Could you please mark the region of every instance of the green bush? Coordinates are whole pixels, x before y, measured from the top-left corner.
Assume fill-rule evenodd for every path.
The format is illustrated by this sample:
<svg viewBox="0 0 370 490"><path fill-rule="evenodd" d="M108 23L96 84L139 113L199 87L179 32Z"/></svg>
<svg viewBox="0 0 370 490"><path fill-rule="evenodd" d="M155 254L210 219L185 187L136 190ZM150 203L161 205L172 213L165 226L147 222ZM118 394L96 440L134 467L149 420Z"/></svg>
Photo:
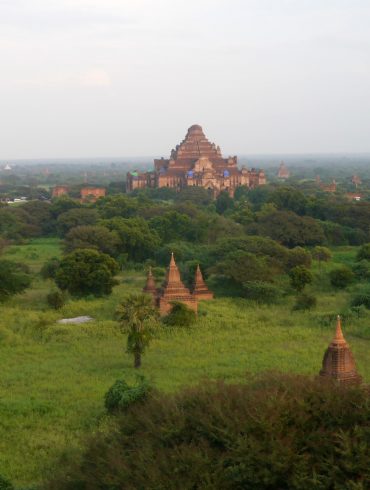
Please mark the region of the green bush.
<svg viewBox="0 0 370 490"><path fill-rule="evenodd" d="M315 296L309 294L303 293L299 295L298 295L296 299L296 301L293 307L293 310L309 310L315 308L317 304L317 300Z"/></svg>
<svg viewBox="0 0 370 490"><path fill-rule="evenodd" d="M95 489L220 489L224 490L261 489L370 489L369 443L370 387L342 387L330 382L304 376L270 375L249 382L237 384L205 381L200 385L173 395L159 394L149 398L145 404L136 405L126 411L125 416L117 418L112 428L105 431L97 431L83 455L69 467L61 460L60 471L48 488L54 490Z"/></svg>
<svg viewBox="0 0 370 490"><path fill-rule="evenodd" d="M56 274L56 272L60 264L60 260L58 258L54 257L53 257L43 265L40 271L40 274L43 279L50 279L48 278L54 279Z"/></svg>
<svg viewBox="0 0 370 490"><path fill-rule="evenodd" d="M343 267L339 268L333 270L329 273L330 281L333 287L340 289L343 289L353 282L354 278L354 274L350 268L346 266L341 266Z"/></svg>
<svg viewBox="0 0 370 490"><path fill-rule="evenodd" d="M356 264L353 268L353 271L358 278L362 280L366 279L370 279L370 260L368 260L362 259L361 261Z"/></svg>
<svg viewBox="0 0 370 490"><path fill-rule="evenodd" d="M312 273L304 266L296 266L289 271L290 282L292 287L297 291L300 292L303 290L306 285L312 283L313 279Z"/></svg>
<svg viewBox="0 0 370 490"><path fill-rule="evenodd" d="M142 402L147 399L152 389L152 385L142 376L137 376L137 383L133 386L128 385L124 380L117 380L108 391L105 396L105 407L109 413L114 413L127 410L130 406L139 402Z"/></svg>
<svg viewBox="0 0 370 490"><path fill-rule="evenodd" d="M365 260L370 260L370 243L366 243L368 244L364 244L359 250L357 254L357 259L358 261Z"/></svg>
<svg viewBox="0 0 370 490"><path fill-rule="evenodd" d="M65 303L65 296L62 291L58 290L49 293L46 298L48 305L56 310L57 310L63 307Z"/></svg>
<svg viewBox="0 0 370 490"><path fill-rule="evenodd" d="M172 308L169 314L163 318L162 322L168 326L179 327L177 326L184 327L189 326L195 322L196 316L195 312L183 303L179 302L172 302Z"/></svg>
<svg viewBox="0 0 370 490"><path fill-rule="evenodd" d="M354 307L359 307L363 305L364 306L368 309L370 309L370 287L368 287L360 291L352 298L351 302L351 306Z"/></svg>
<svg viewBox="0 0 370 490"><path fill-rule="evenodd" d="M0 490L14 490L14 488L12 484L5 478L0 475Z"/></svg>
<svg viewBox="0 0 370 490"><path fill-rule="evenodd" d="M280 288L270 283L265 282L261 281L250 281L244 283L243 286L246 298L251 299L259 303L263 303L270 304L276 303L280 300L281 296L281 292Z"/></svg>

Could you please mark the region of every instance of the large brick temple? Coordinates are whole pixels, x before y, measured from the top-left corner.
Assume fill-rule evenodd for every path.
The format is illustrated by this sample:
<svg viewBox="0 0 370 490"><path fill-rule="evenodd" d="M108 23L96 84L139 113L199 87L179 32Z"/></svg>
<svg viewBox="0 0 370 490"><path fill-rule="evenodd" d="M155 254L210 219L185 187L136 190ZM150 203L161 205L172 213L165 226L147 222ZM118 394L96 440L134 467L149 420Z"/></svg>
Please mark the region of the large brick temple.
<svg viewBox="0 0 370 490"><path fill-rule="evenodd" d="M238 168L237 156L223 158L220 147L208 141L201 126L195 124L189 128L184 140L172 150L169 159L154 159L154 171L148 172L128 172L126 184L128 192L145 187L155 188L168 187L179 190L188 186L199 186L212 191L215 196L225 190L232 196L237 187L243 185L252 188L266 184L266 178L263 170L256 169Z"/></svg>

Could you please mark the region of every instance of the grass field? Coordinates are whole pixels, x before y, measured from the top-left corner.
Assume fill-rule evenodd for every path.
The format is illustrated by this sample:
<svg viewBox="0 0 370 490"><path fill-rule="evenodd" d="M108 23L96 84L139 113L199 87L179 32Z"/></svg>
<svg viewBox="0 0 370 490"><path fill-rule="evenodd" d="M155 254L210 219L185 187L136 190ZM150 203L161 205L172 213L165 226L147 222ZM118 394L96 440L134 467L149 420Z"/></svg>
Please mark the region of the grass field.
<svg viewBox="0 0 370 490"><path fill-rule="evenodd" d="M110 298L69 301L58 313L49 309L44 298L53 284L36 278L31 289L0 307L0 353L1 357L0 394L0 472L20 486L39 482L65 450L77 449L85 434L104 422L103 395L118 377L132 382L135 376L131 357L125 353L125 340L114 320L114 311L121 298L130 291L140 290L144 281L143 274L125 273ZM317 309L309 313L291 312L293 298L288 296L285 303L273 306L262 306L237 298L221 298L201 304L198 322L191 328L169 332L162 329L143 358L142 373L151 379L160 390L173 391L184 385L195 383L204 377L221 378L231 381L242 380L246 375L268 370L303 373L314 375L318 373L324 351L334 332L333 320L336 313L344 312L344 331L354 353L359 370L366 380L370 382L370 312L359 318L348 316L349 291L334 293L329 287L324 270L319 271L316 265L314 269L317 278L313 287L317 294L319 303ZM29 245L15 247L6 252L7 258L28 263L33 271L37 272L44 261L60 253L58 240L33 240ZM336 250L332 264L323 267L332 268L341 263L352 263L356 251L351 247ZM86 314L92 316L94 321L84 325L58 325L56 319Z"/></svg>

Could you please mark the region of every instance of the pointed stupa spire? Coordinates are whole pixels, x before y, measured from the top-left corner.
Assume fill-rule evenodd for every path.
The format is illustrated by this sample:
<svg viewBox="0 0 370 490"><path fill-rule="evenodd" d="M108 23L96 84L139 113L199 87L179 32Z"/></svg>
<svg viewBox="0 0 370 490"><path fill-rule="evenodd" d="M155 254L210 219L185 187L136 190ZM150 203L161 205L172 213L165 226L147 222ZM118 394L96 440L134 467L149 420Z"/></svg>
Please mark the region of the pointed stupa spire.
<svg viewBox="0 0 370 490"><path fill-rule="evenodd" d="M198 264L196 269L194 287L193 292L193 296L199 300L208 300L213 299L213 294L208 288L203 278L202 271L201 273L200 265Z"/></svg>
<svg viewBox="0 0 370 490"><path fill-rule="evenodd" d="M180 272L176 264L173 251L172 253L169 266L167 270L166 279L163 285L160 293L159 302L160 310L162 314L168 313L172 308L171 302L176 301L181 302L185 304L196 311L197 311L197 301L190 293L190 291L186 288L181 279Z"/></svg>
<svg viewBox="0 0 370 490"><path fill-rule="evenodd" d="M331 378L341 383L350 384L360 383L362 379L358 373L356 368L355 361L349 346L343 335L340 315L338 315L337 320L335 336L326 351L324 355L320 376Z"/></svg>
<svg viewBox="0 0 370 490"><path fill-rule="evenodd" d="M338 343L346 343L345 339L344 338L342 330L341 319L340 315L338 315L337 318L336 331L335 336L333 340L333 342Z"/></svg>

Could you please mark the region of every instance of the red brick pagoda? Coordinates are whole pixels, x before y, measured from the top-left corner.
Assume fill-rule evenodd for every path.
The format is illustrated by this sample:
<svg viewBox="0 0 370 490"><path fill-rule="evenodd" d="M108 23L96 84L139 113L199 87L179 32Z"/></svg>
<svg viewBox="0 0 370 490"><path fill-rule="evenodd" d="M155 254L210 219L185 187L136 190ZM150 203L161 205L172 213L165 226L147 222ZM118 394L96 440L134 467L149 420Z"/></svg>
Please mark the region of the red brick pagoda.
<svg viewBox="0 0 370 490"><path fill-rule="evenodd" d="M172 306L171 302L176 301L186 304L186 305L197 313L197 300L191 295L190 291L186 288L181 279L179 271L174 259L174 255L172 252L171 257L170 264L167 271L166 279L158 295L157 304L160 310L161 315L167 315L171 310Z"/></svg>
<svg viewBox="0 0 370 490"><path fill-rule="evenodd" d="M338 316L335 336L324 354L322 368L320 372L320 376L331 378L339 383L348 384L356 384L361 383L362 379L360 375L358 374L352 353L342 333L341 322L340 316Z"/></svg>
<svg viewBox="0 0 370 490"><path fill-rule="evenodd" d="M223 158L220 148L213 143L209 142L200 125L194 125L189 128L185 139L171 151L170 159L163 158L154 160L154 171L142 173L138 172L128 172L126 184L128 192L142 188L150 187L154 188L169 187L178 190L190 186L199 186L212 191L215 197L222 191L227 191L232 197L237 187L243 185L252 188L266 184L266 178L263 170L242 168L238 168L236 156Z"/></svg>
<svg viewBox="0 0 370 490"><path fill-rule="evenodd" d="M208 288L203 278L200 268L199 263L196 270L195 278L195 282L193 292L193 297L197 299L198 300L209 300L213 299L214 295L213 294Z"/></svg>
<svg viewBox="0 0 370 490"><path fill-rule="evenodd" d="M278 178L282 180L288 179L290 177L290 173L287 167L283 161L280 164L278 172Z"/></svg>

